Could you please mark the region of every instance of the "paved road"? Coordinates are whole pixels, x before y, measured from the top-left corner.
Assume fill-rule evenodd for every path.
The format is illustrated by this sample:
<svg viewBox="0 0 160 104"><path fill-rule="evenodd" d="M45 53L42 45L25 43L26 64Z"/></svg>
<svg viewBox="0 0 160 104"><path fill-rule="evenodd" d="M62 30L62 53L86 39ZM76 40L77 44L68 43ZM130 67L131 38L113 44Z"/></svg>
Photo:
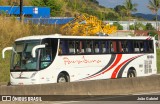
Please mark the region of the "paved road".
<svg viewBox="0 0 160 104"><path fill-rule="evenodd" d="M117 99L119 99L121 97L123 99L128 97L126 96L113 96L109 98L108 96L105 98L106 97L102 98L101 99L101 101L69 101L57 102L59 101L55 102L46 102L46 104L160 104L160 95L160 91L158 91L156 92L142 93L136 94L132 94L135 95L136 95L136 97L140 96L140 98L143 94L145 97L147 96L151 97L153 94L153 98L155 96L159 97L158 98L159 101L117 101ZM106 100L116 100L114 101L104 101ZM128 96L132 96L133 95L128 95ZM98 100L100 100L98 97L97 100ZM96 98L94 99L92 100L96 100ZM159 96L157 96L158 94Z"/></svg>

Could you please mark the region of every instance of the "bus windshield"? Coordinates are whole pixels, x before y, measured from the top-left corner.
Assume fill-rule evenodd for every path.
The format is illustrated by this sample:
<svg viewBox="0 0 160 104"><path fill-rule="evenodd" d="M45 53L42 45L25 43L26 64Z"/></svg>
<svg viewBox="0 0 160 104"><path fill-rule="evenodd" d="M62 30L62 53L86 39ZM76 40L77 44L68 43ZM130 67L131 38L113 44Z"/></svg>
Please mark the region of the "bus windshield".
<svg viewBox="0 0 160 104"><path fill-rule="evenodd" d="M33 70L37 70L38 63L37 58L38 60L37 55L34 59L31 54L33 47L40 44L40 39L39 41L37 40L31 40L33 41L29 40L31 41L24 41L16 42L14 46L15 52L12 53L11 66L11 71L18 71Z"/></svg>

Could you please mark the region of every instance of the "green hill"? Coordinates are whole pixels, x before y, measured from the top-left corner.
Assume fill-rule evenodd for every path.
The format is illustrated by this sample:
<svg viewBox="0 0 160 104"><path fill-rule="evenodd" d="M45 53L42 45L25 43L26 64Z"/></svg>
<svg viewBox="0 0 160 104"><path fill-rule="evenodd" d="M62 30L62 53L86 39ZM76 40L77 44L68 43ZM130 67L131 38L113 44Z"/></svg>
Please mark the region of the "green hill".
<svg viewBox="0 0 160 104"><path fill-rule="evenodd" d="M112 19L114 19L119 18L119 17L118 13L117 13L112 10L99 5L99 3L95 0L49 0L45 2L42 0L33 0L35 1L31 1L30 4L36 6L47 6L51 8L51 16L57 16L72 17L78 14L85 13L96 16L100 19L106 19L104 20L108 19L108 18L112 13Z"/></svg>
<svg viewBox="0 0 160 104"><path fill-rule="evenodd" d="M87 14L95 16L102 20L118 20L120 16L118 16L120 15L113 10L99 5L98 1L94 0L23 0L24 3L22 4L29 6L46 6L51 8L51 16L55 17L73 17L78 14L87 13ZM0 0L0 5L19 5L19 0L7 0L7 3L6 0ZM15 2L16 1L18 2Z"/></svg>

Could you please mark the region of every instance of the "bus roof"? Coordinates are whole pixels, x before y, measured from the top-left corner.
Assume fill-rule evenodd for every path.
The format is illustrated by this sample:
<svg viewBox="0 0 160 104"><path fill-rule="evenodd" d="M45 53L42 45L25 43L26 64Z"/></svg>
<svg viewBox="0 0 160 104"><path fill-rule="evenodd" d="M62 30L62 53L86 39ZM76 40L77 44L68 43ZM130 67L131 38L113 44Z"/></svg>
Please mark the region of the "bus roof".
<svg viewBox="0 0 160 104"><path fill-rule="evenodd" d="M141 39L146 39L150 38L151 39L155 39L153 37L145 36L63 36L60 34L53 34L51 35L37 35L24 37L16 39L16 41L32 40L39 40L47 38L51 38L66 39L138 39L136 40Z"/></svg>

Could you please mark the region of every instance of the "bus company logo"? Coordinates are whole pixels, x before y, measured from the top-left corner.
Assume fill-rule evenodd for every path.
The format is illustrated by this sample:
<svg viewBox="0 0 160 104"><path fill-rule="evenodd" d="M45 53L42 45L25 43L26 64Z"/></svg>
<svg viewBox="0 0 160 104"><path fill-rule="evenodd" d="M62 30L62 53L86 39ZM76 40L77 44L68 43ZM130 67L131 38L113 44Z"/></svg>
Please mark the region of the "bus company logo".
<svg viewBox="0 0 160 104"><path fill-rule="evenodd" d="M2 96L2 101L12 101L11 96Z"/></svg>
<svg viewBox="0 0 160 104"><path fill-rule="evenodd" d="M93 59L86 59L85 56L81 56L83 57L80 59L69 59L68 57L64 57L63 60L65 65L74 64L81 64L86 63L84 64L91 63L101 63L101 60Z"/></svg>

